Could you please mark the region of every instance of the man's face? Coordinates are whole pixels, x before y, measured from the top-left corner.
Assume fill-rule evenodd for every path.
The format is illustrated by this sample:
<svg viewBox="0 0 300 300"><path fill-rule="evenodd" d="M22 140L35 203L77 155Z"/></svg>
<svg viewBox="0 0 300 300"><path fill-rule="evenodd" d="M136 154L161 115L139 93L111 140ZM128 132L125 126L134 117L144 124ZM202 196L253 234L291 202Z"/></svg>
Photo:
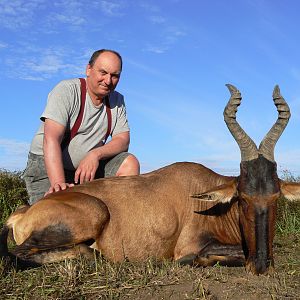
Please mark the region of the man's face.
<svg viewBox="0 0 300 300"><path fill-rule="evenodd" d="M120 77L121 71L121 64L120 60L116 54L109 52L105 52L100 54L93 65L94 66L88 65L86 69L87 80L89 91L92 95L102 99L115 89L118 83Z"/></svg>

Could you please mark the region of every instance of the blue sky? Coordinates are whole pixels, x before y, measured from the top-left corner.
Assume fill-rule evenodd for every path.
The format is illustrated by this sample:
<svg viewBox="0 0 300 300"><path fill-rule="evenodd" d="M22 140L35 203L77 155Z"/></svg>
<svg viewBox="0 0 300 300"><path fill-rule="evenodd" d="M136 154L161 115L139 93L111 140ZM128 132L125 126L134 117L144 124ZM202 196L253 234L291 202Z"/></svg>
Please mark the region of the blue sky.
<svg viewBox="0 0 300 300"><path fill-rule="evenodd" d="M1 90L0 129L0 168L11 170L24 170L30 142L39 124L39 117L45 105L48 93L59 80L83 76L87 61L94 50L105 48L116 49L123 56L124 68L117 90L125 96L131 131L131 151L140 159L143 173L177 161L192 161L201 163L223 174L235 174L239 172L240 153L223 120L223 111L230 94L224 84L231 83L238 87L242 94L243 98L237 117L240 124L258 145L277 118L277 112L272 100L272 92L275 84L279 84L282 94L291 108L292 117L285 131L279 140L275 149L275 156L279 171L288 170L296 175L300 174L300 56L299 52L300 2L296 0L226 0L165 0L161 1L147 0L108 1L94 0L85 1L73 0L12 0L0 2L0 70Z"/></svg>

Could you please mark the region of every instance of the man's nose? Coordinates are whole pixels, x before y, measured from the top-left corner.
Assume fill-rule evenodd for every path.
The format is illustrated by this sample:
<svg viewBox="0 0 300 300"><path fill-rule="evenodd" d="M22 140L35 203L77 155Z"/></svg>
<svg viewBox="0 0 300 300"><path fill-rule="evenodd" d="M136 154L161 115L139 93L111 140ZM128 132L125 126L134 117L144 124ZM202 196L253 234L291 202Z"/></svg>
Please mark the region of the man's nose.
<svg viewBox="0 0 300 300"><path fill-rule="evenodd" d="M111 75L110 74L106 74L105 77L105 83L106 85L110 85L112 80L111 77Z"/></svg>

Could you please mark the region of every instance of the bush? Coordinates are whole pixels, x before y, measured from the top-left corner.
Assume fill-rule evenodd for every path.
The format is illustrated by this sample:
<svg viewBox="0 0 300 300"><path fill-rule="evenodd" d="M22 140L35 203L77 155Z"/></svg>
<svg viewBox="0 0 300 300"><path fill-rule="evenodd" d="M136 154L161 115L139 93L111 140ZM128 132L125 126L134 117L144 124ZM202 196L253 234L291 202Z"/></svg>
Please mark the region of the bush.
<svg viewBox="0 0 300 300"><path fill-rule="evenodd" d="M27 193L24 180L21 178L22 172L11 172L6 170L0 169L0 225L1 227L10 214L19 206L27 203L28 196Z"/></svg>
<svg viewBox="0 0 300 300"><path fill-rule="evenodd" d="M289 182L300 182L300 176L295 176L288 170L283 170L282 174L283 172L283 174L281 178L283 180Z"/></svg>
<svg viewBox="0 0 300 300"><path fill-rule="evenodd" d="M283 234L292 233L296 233L300 234L300 201L289 201L282 197L278 200L277 221L277 232ZM289 182L300 182L300 176L295 177L290 171L284 169L283 173L282 180Z"/></svg>

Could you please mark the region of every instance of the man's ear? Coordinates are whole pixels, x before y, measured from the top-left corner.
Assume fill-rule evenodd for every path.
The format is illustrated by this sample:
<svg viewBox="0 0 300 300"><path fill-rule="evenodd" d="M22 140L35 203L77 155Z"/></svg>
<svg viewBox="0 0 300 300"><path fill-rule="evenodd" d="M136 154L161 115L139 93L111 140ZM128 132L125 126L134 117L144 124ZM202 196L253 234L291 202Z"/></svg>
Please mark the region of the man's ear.
<svg viewBox="0 0 300 300"><path fill-rule="evenodd" d="M300 199L300 182L286 182L282 180L281 179L280 184L281 192L284 197L288 200L293 201L299 201Z"/></svg>
<svg viewBox="0 0 300 300"><path fill-rule="evenodd" d="M237 182L238 181L234 180L230 182L216 187L216 188L210 190L203 193L191 195L192 198L196 198L201 201L211 201L217 203L229 203L233 198L237 196Z"/></svg>
<svg viewBox="0 0 300 300"><path fill-rule="evenodd" d="M86 67L86 76L89 77L91 69L91 65L89 63Z"/></svg>

